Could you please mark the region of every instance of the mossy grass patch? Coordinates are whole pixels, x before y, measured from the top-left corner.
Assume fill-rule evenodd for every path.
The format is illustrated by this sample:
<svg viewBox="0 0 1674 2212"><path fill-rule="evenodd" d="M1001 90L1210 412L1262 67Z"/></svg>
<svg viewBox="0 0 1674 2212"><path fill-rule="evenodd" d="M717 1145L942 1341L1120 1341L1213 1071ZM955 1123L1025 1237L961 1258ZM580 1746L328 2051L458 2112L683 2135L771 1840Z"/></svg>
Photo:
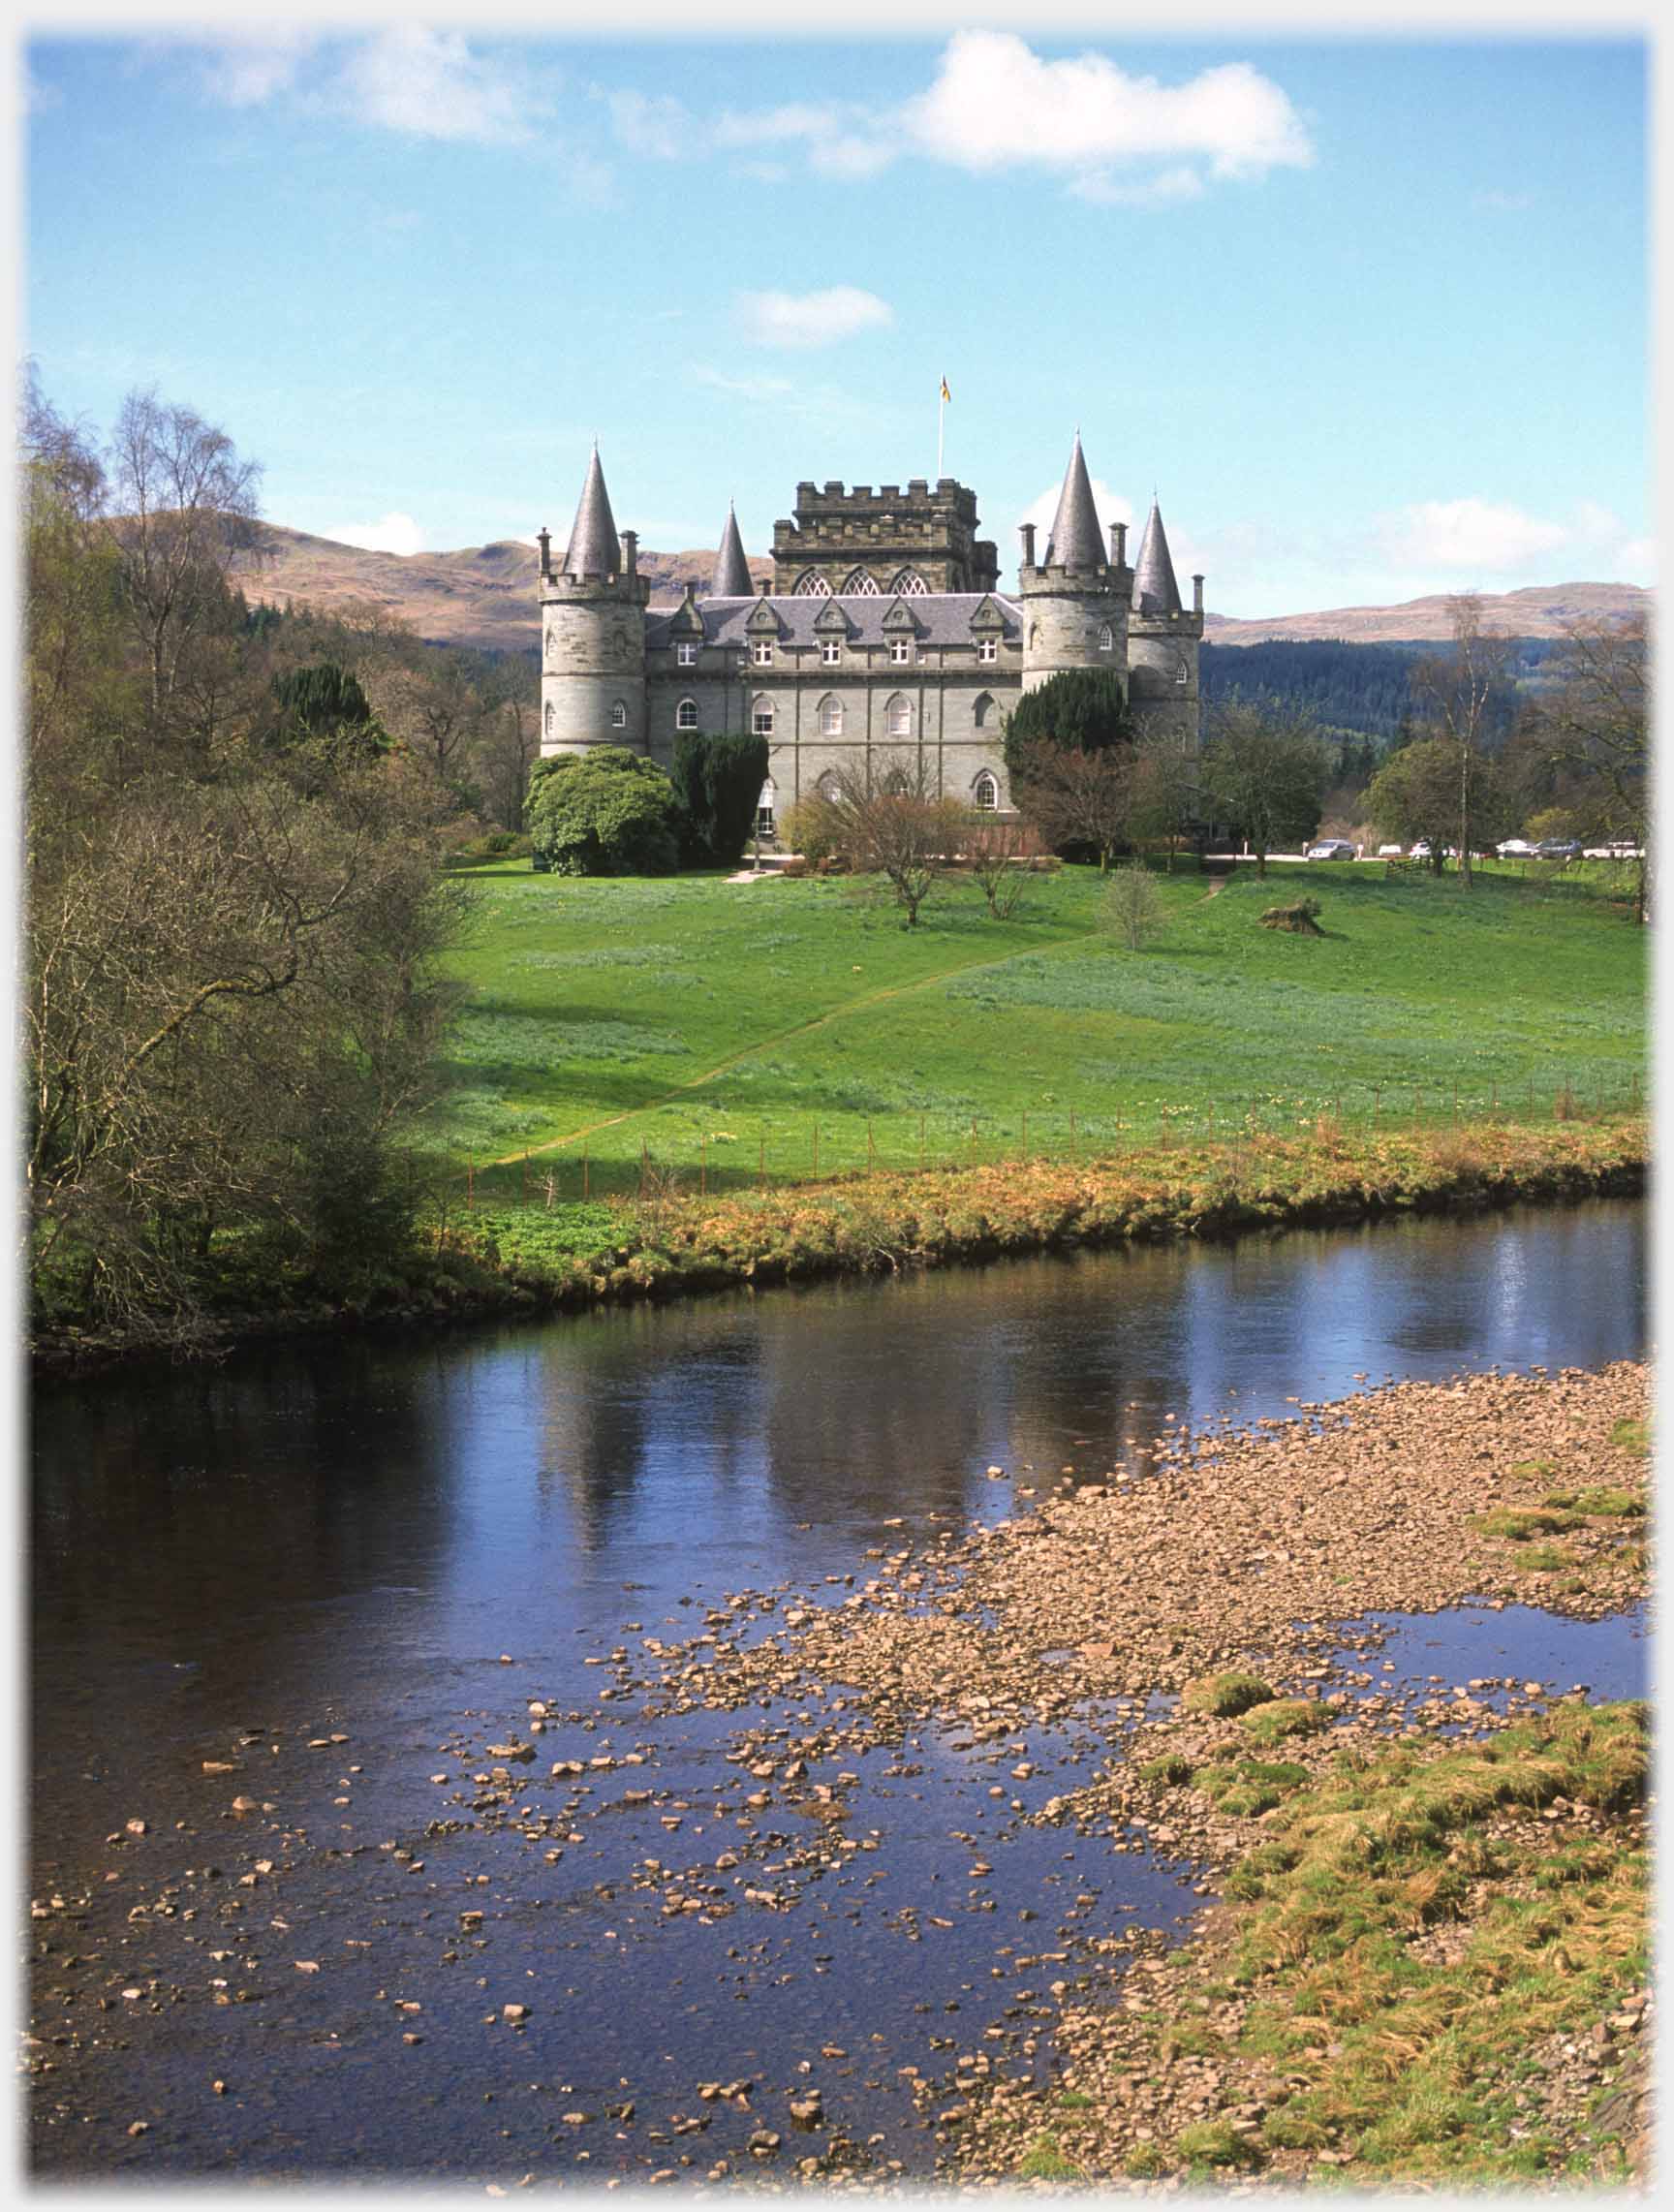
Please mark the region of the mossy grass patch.
<svg viewBox="0 0 1674 2212"><path fill-rule="evenodd" d="M1330 1714L1318 1701L1306 1699L1276 1699L1254 1707L1240 1715L1240 1725L1261 1744L1270 1746L1289 1738L1323 1731L1330 1724Z"/></svg>
<svg viewBox="0 0 1674 2212"><path fill-rule="evenodd" d="M1261 1678L1246 1671L1229 1670L1199 1677L1187 1683L1181 1694L1181 1703L1184 1709L1217 1718L1235 1718L1256 1706L1274 1698L1275 1693Z"/></svg>
<svg viewBox="0 0 1674 2212"><path fill-rule="evenodd" d="M1472 1517L1470 1525L1478 1533L1489 1537L1521 1543L1537 1537L1557 1535L1576 1527L1579 1516L1573 1511L1551 1507L1497 1508Z"/></svg>

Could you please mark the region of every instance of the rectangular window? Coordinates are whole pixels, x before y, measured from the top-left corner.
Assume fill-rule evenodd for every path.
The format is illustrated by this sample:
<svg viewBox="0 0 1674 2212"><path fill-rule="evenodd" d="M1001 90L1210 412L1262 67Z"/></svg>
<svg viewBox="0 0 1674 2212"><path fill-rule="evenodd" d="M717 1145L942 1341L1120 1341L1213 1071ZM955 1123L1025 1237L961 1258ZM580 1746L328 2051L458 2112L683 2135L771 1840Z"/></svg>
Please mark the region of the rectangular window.
<svg viewBox="0 0 1674 2212"><path fill-rule="evenodd" d="M773 806L764 805L758 808L756 833L760 837L770 839L775 835Z"/></svg>
<svg viewBox="0 0 1674 2212"><path fill-rule="evenodd" d="M676 648L677 665L684 667L696 666L698 658L698 645L694 642L679 642Z"/></svg>
<svg viewBox="0 0 1674 2212"><path fill-rule="evenodd" d="M837 665L841 659L841 644L839 640L831 639L823 639L821 643L821 656L822 665Z"/></svg>
<svg viewBox="0 0 1674 2212"><path fill-rule="evenodd" d="M770 665L773 660L773 644L770 639L762 639L754 641L752 647L752 659L757 666Z"/></svg>
<svg viewBox="0 0 1674 2212"><path fill-rule="evenodd" d="M892 663L901 664L910 662L912 658L912 648L911 641L905 639L895 639L890 640L890 659Z"/></svg>
<svg viewBox="0 0 1674 2212"><path fill-rule="evenodd" d="M773 710L770 704L759 704L754 708L752 726L754 734L771 735L773 727Z"/></svg>
<svg viewBox="0 0 1674 2212"><path fill-rule="evenodd" d="M979 662L992 663L997 660L997 640L992 638L983 638L978 640L977 655Z"/></svg>

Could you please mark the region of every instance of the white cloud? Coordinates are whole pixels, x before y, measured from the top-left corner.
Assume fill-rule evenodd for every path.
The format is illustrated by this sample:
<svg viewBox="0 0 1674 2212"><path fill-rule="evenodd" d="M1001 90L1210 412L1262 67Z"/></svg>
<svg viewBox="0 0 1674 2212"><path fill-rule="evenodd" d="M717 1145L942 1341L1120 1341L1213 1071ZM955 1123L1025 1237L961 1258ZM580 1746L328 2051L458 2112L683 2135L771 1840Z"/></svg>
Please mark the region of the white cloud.
<svg viewBox="0 0 1674 2212"><path fill-rule="evenodd" d="M322 534L333 542L357 547L408 556L424 550L424 534L419 524L407 514L391 511L375 522L366 524L344 523Z"/></svg>
<svg viewBox="0 0 1674 2212"><path fill-rule="evenodd" d="M1034 523L1038 534L1038 557L1044 554L1046 538L1055 517L1062 487L1061 478L1038 495L1016 518L1017 524ZM1133 518L1132 504L1125 497L1115 492L1100 479L1089 475L1095 503L1108 544L1108 528L1112 522L1127 522L1132 529ZM1136 545L1130 543L1127 555L1132 562L1136 551Z"/></svg>
<svg viewBox="0 0 1674 2212"><path fill-rule="evenodd" d="M1027 166L1064 174L1080 197L1109 204L1159 204L1201 196L1207 180L1258 176L1278 166L1309 166L1315 156L1301 118L1281 87L1245 62L1208 69L1175 86L1128 74L1097 51L1055 62L1039 58L1014 32L972 29L950 39L930 87L898 106L872 109L854 103L792 102L762 110L725 113L715 129L716 143L726 147L800 146L815 173L840 178L869 178L909 154L976 171Z"/></svg>
<svg viewBox="0 0 1674 2212"><path fill-rule="evenodd" d="M894 316L888 304L872 293L853 286L838 286L799 295L776 291L737 293L736 306L747 338L758 344L803 349L824 346L870 328L890 325Z"/></svg>
<svg viewBox="0 0 1674 2212"><path fill-rule="evenodd" d="M297 27L232 29L221 35L202 65L203 88L217 101L235 108L260 106L292 87L316 43L315 34Z"/></svg>
<svg viewBox="0 0 1674 2212"><path fill-rule="evenodd" d="M1127 74L1101 54L1091 52L1061 61L1042 61L1013 32L976 30L956 34L944 53L936 82L904 110L920 149L956 166L980 171L1026 163L1085 173L1118 161L1199 159L1219 177L1257 175L1276 166L1308 166L1314 157L1299 117L1283 90L1245 62L1210 68L1178 87Z"/></svg>
<svg viewBox="0 0 1674 2212"><path fill-rule="evenodd" d="M671 96L649 96L631 89L609 93L606 97L616 137L629 152L647 159L677 160L693 149L693 120L680 101Z"/></svg>
<svg viewBox="0 0 1674 2212"><path fill-rule="evenodd" d="M1659 565L1657 541L1649 536L1625 541L1618 546L1613 559L1613 576L1608 580L1626 580L1649 587L1655 584Z"/></svg>
<svg viewBox="0 0 1674 2212"><path fill-rule="evenodd" d="M1533 516L1514 505L1467 497L1455 500L1423 502L1405 507L1382 527L1383 550L1388 557L1418 567L1501 575L1536 563L1571 539L1571 530L1563 524Z"/></svg>
<svg viewBox="0 0 1674 2212"><path fill-rule="evenodd" d="M457 140L516 142L529 137L530 102L512 71L473 54L463 35L397 23L353 49L345 60L336 85L336 102L361 120L414 137Z"/></svg>

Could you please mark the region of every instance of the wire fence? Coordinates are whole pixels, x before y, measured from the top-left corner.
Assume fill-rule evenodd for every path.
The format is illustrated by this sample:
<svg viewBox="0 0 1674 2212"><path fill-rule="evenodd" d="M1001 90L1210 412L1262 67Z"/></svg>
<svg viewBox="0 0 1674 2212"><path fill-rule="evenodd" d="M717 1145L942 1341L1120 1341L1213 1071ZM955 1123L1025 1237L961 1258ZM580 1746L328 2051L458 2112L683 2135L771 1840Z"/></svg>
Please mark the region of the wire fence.
<svg viewBox="0 0 1674 2212"><path fill-rule="evenodd" d="M513 1206L550 1209L578 1202L715 1196L838 1182L873 1172L911 1173L1034 1161L1091 1162L1167 1145L1219 1145L1237 1155L1272 1138L1434 1132L1481 1124L1520 1127L1599 1119L1643 1108L1642 1074L1614 1066L1561 1068L1510 1081L1355 1082L1328 1092L1125 1105L1102 1112L1054 1106L970 1117L943 1111L868 1116L846 1111L741 1134L717 1114L712 1123L632 1137L610 1128L493 1162L472 1160L443 1182L435 1199L442 1220Z"/></svg>

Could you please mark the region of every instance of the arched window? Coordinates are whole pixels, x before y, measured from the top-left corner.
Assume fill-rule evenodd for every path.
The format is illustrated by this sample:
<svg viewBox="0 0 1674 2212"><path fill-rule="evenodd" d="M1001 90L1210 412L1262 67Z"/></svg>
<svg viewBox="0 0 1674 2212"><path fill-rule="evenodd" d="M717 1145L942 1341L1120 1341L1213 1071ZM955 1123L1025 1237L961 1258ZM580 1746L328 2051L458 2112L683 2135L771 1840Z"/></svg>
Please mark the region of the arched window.
<svg viewBox="0 0 1674 2212"><path fill-rule="evenodd" d="M676 708L675 725L677 731L696 731L698 727L698 715L697 701L687 697L679 701Z"/></svg>
<svg viewBox="0 0 1674 2212"><path fill-rule="evenodd" d="M544 705L543 716L543 733L549 739L553 734L555 720L555 710L553 704L549 701Z"/></svg>
<svg viewBox="0 0 1674 2212"><path fill-rule="evenodd" d="M928 586L924 578L914 569L907 568L898 572L891 580L889 589L892 593L913 596L928 594Z"/></svg>
<svg viewBox="0 0 1674 2212"><path fill-rule="evenodd" d="M1177 661L1174 679L1177 685L1186 686L1189 681L1189 670L1186 659L1182 658Z"/></svg>
<svg viewBox="0 0 1674 2212"><path fill-rule="evenodd" d="M612 703L610 711L610 727L614 730L626 730L628 718L626 703L620 700Z"/></svg>
<svg viewBox="0 0 1674 2212"><path fill-rule="evenodd" d="M545 654L549 658L555 657L557 647L557 632L555 626L548 626L545 633L544 645Z"/></svg>
<svg viewBox="0 0 1674 2212"><path fill-rule="evenodd" d="M756 823L756 835L771 839L775 833L776 787L772 778L768 776L759 796Z"/></svg>
<svg viewBox="0 0 1674 2212"><path fill-rule="evenodd" d="M827 579L818 572L810 570L803 573L793 586L793 596L831 596L831 588Z"/></svg>
<svg viewBox="0 0 1674 2212"><path fill-rule="evenodd" d="M992 696L985 692L978 695L973 705L973 726L978 730L992 727L996 703Z"/></svg>
<svg viewBox="0 0 1674 2212"><path fill-rule="evenodd" d="M841 588L844 595L880 596L880 587L876 579L863 569L855 569L847 578Z"/></svg>
<svg viewBox="0 0 1674 2212"><path fill-rule="evenodd" d="M836 771L827 769L818 778L816 788L820 796L829 801L838 801L844 796L844 787L842 779Z"/></svg>
<svg viewBox="0 0 1674 2212"><path fill-rule="evenodd" d="M897 695L889 701L886 711L886 723L887 734L892 738L911 737L913 727L913 712L911 702L901 695Z"/></svg>
<svg viewBox="0 0 1674 2212"><path fill-rule="evenodd" d="M986 770L976 776L973 789L974 806L980 811L994 811L998 805L998 787L995 777Z"/></svg>
<svg viewBox="0 0 1674 2212"><path fill-rule="evenodd" d="M1100 629L1098 636L1098 647L1100 652L1110 652L1114 645L1114 637L1112 627L1105 623Z"/></svg>
<svg viewBox="0 0 1674 2212"><path fill-rule="evenodd" d="M828 694L819 704L819 724L821 735L827 737L834 737L843 734L843 709L841 701Z"/></svg>
<svg viewBox="0 0 1674 2212"><path fill-rule="evenodd" d="M773 728L773 707L771 700L765 695L758 695L753 702L752 729L754 734L771 736Z"/></svg>
<svg viewBox="0 0 1674 2212"><path fill-rule="evenodd" d="M1038 623L1031 623L1029 631L1028 642L1030 650L1035 650L1039 645L1039 627Z"/></svg>
<svg viewBox="0 0 1674 2212"><path fill-rule="evenodd" d="M905 771L897 766L887 771L883 779L881 790L888 796L907 796L909 792L909 779Z"/></svg>

